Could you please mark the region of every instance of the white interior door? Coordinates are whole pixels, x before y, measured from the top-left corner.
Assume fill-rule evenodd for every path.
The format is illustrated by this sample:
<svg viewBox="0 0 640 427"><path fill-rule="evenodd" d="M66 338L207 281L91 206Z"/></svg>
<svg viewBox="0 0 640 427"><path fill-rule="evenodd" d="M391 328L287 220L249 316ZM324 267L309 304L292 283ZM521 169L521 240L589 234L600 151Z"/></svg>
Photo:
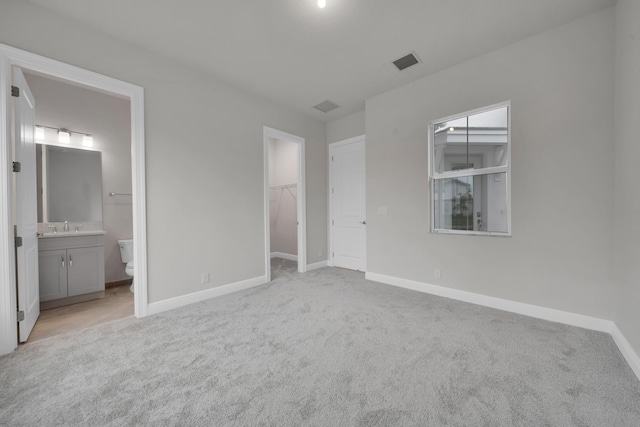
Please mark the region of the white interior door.
<svg viewBox="0 0 640 427"><path fill-rule="evenodd" d="M16 216L15 214L16 236L22 238L22 245L17 248L17 275L19 324L19 342L26 342L36 322L40 312L39 299L37 220L36 178L35 123L35 102L20 68L13 67L13 86L17 88L16 96L12 96L14 155L14 161L20 163L20 172L14 172Z"/></svg>
<svg viewBox="0 0 640 427"><path fill-rule="evenodd" d="M330 145L331 215L331 228L332 256L333 266L362 271L366 271L366 214L365 191L365 137L359 137Z"/></svg>

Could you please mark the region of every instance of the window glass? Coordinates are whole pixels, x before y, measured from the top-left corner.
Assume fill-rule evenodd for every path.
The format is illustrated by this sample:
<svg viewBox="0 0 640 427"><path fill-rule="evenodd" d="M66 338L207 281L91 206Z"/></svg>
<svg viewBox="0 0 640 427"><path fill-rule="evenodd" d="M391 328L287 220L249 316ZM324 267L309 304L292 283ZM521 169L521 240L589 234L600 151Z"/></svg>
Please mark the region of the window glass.
<svg viewBox="0 0 640 427"><path fill-rule="evenodd" d="M508 117L508 107L501 108L435 124L433 137L434 171L438 173L468 169L476 169L506 165L507 159Z"/></svg>
<svg viewBox="0 0 640 427"><path fill-rule="evenodd" d="M436 181L434 197L434 229L449 230L489 232L498 233L504 233L508 232L507 211L507 196L506 173L491 174L440 179Z"/></svg>
<svg viewBox="0 0 640 427"><path fill-rule="evenodd" d="M435 121L432 126L430 153L432 164L431 172L432 186L431 192L433 213L432 231L480 234L485 233L510 234L509 156L510 142L509 122L510 106L506 104L470 114L465 114L453 119Z"/></svg>

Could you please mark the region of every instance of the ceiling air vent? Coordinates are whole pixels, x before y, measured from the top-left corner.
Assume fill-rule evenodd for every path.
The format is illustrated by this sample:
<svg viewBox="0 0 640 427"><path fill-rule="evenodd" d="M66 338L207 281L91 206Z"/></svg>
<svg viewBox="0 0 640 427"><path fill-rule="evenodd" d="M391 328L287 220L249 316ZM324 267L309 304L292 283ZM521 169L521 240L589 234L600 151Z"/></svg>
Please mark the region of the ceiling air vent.
<svg viewBox="0 0 640 427"><path fill-rule="evenodd" d="M312 107L326 113L330 111L339 107L338 105L329 100L320 103Z"/></svg>
<svg viewBox="0 0 640 427"><path fill-rule="evenodd" d="M417 64L420 62L416 56L412 53L409 54L404 56L392 62L400 71Z"/></svg>

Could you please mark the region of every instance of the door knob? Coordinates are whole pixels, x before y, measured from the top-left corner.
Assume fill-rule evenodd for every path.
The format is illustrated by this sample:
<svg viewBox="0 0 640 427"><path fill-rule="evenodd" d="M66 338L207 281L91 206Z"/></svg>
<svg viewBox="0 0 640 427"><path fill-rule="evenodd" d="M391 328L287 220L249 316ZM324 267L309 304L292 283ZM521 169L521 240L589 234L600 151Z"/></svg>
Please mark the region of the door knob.
<svg viewBox="0 0 640 427"><path fill-rule="evenodd" d="M366 221L361 221L360 223L364 225L366 225Z"/></svg>

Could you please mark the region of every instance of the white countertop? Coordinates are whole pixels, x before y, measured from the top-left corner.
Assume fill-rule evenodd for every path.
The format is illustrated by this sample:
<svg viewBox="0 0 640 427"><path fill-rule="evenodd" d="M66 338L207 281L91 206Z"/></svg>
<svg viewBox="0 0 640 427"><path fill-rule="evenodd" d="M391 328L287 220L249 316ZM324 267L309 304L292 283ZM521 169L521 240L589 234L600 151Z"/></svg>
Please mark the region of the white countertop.
<svg viewBox="0 0 640 427"><path fill-rule="evenodd" d="M82 230L80 231L75 231L59 232L55 233L53 232L49 232L43 233L38 235L38 238L45 238L68 237L77 237L82 236L101 235L105 235L107 231L101 230Z"/></svg>

